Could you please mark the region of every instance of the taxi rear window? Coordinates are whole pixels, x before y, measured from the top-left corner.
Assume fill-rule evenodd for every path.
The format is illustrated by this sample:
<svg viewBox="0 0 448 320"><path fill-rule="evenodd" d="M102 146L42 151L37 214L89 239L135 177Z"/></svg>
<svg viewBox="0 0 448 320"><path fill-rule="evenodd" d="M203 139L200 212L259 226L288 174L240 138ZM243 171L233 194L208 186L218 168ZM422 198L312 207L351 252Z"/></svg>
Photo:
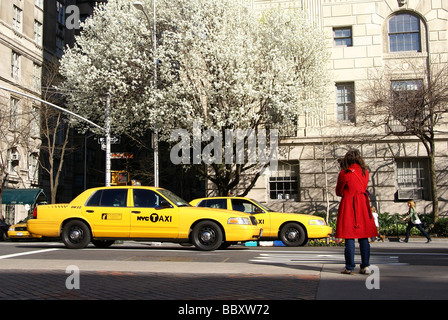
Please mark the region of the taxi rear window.
<svg viewBox="0 0 448 320"><path fill-rule="evenodd" d="M99 190L94 193L89 199L86 204L86 206L92 206L113 207L127 207L127 195L128 189L105 189L103 190Z"/></svg>

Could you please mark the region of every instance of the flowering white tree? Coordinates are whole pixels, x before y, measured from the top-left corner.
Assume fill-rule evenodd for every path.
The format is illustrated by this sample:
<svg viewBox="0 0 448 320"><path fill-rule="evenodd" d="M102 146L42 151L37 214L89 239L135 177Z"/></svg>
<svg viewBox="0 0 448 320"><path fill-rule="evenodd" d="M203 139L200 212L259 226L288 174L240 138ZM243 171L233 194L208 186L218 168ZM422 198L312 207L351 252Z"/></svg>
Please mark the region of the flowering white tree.
<svg viewBox="0 0 448 320"><path fill-rule="evenodd" d="M112 130L118 133L124 132L137 134L146 130L157 128L162 138L168 139L173 129L184 128L193 133L193 123L199 123L204 130L212 128L224 136L225 130L240 129L266 130L287 128L295 125L297 118L305 112L322 106L327 96L326 70L327 54L321 31L311 24L299 10L286 11L274 9L258 15L244 5L244 1L232 0L211 1L207 0L158 0L157 5L157 51L152 53L151 30L142 13L133 8L128 0L112 0L96 11L94 16L82 25L83 30L77 40L77 44L73 49L67 50L62 60L62 73L67 79L66 88L72 90L68 100L76 111L100 122L104 119L104 95L109 91L112 96ZM247 193L258 177L261 167L249 163L231 164L218 161L200 172L215 184L220 194L226 194L240 183L243 174L251 170L251 178L242 193ZM153 53L157 58L157 89L152 88L153 70ZM151 9L151 0L146 0L146 8Z"/></svg>

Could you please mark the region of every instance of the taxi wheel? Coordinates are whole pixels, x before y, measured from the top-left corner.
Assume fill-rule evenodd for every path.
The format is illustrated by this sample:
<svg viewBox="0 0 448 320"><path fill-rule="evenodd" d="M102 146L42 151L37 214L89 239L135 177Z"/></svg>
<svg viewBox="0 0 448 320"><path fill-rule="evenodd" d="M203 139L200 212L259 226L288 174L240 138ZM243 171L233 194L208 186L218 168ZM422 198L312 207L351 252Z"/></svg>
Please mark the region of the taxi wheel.
<svg viewBox="0 0 448 320"><path fill-rule="evenodd" d="M303 228L299 224L295 223L286 223L288 224L284 225L280 231L280 240L287 246L293 247L294 246L300 246L305 244L306 240L306 234Z"/></svg>
<svg viewBox="0 0 448 320"><path fill-rule="evenodd" d="M210 251L218 249L221 245L223 240L223 234L219 226L215 223L211 221L202 221L195 226L191 234L191 239L194 246L198 249L204 251Z"/></svg>
<svg viewBox="0 0 448 320"><path fill-rule="evenodd" d="M79 249L84 248L90 243L91 239L90 229L88 227L84 222L76 220L72 220L65 225L62 232L62 239L66 247L72 249Z"/></svg>

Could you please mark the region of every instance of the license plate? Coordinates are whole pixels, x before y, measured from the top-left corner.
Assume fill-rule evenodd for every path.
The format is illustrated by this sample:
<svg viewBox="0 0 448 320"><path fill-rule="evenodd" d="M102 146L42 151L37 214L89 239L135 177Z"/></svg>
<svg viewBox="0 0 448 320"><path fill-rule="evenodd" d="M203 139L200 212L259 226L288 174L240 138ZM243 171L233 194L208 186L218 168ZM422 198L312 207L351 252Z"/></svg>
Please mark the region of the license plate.
<svg viewBox="0 0 448 320"><path fill-rule="evenodd" d="M23 233L21 232L17 232L17 234L15 235L19 236L23 236Z"/></svg>

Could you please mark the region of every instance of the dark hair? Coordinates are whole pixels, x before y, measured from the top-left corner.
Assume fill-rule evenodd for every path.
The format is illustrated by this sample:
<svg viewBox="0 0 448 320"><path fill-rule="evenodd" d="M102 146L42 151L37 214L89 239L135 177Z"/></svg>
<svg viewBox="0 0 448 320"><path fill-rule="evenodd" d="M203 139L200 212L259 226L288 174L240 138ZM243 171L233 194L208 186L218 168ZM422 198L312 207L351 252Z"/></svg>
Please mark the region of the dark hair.
<svg viewBox="0 0 448 320"><path fill-rule="evenodd" d="M361 167L362 171L362 174L365 175L366 167L366 166L360 154L359 150L355 149L352 149L347 152L345 156L340 163L341 167L341 171L342 170L348 171L349 167L353 164L357 164Z"/></svg>

